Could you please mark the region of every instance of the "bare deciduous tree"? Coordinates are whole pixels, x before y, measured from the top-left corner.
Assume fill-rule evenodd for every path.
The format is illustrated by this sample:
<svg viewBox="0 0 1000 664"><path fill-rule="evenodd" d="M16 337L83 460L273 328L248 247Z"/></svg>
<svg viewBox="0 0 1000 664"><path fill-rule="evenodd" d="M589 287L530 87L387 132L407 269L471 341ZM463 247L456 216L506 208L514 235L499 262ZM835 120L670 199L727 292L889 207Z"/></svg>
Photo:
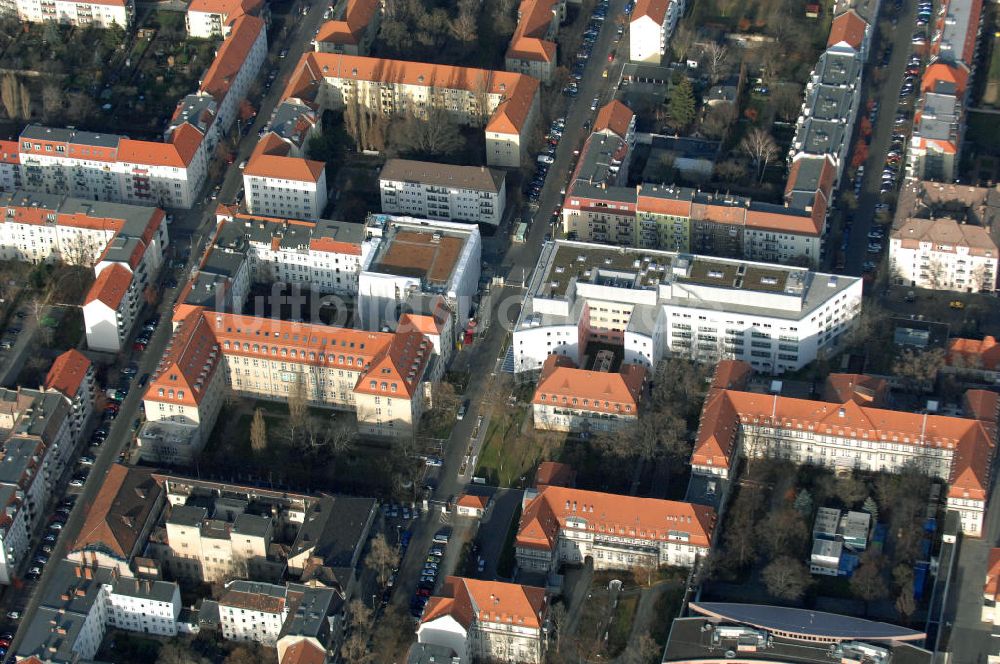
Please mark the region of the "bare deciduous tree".
<svg viewBox="0 0 1000 664"><path fill-rule="evenodd" d="M398 550L389 544L384 534L380 533L372 540L369 552L365 559L365 566L375 571L380 586L385 586L393 570L399 563L400 558Z"/></svg>
<svg viewBox="0 0 1000 664"><path fill-rule="evenodd" d="M801 598L812 581L809 572L803 563L789 556L780 556L767 565L762 572L762 578L769 593L780 598L795 601Z"/></svg>
<svg viewBox="0 0 1000 664"><path fill-rule="evenodd" d="M707 43L704 49L705 57L710 79L713 85L718 83L723 77L727 69L729 57L729 52L727 46L714 41Z"/></svg>
<svg viewBox="0 0 1000 664"><path fill-rule="evenodd" d="M745 135L739 146L755 163L760 182L762 181L768 164L778 153L779 149L772 136L765 130L758 128L754 128Z"/></svg>
<svg viewBox="0 0 1000 664"><path fill-rule="evenodd" d="M254 412L250 430L250 439L252 451L257 454L261 454L267 447L267 436L266 425L261 408L257 408Z"/></svg>

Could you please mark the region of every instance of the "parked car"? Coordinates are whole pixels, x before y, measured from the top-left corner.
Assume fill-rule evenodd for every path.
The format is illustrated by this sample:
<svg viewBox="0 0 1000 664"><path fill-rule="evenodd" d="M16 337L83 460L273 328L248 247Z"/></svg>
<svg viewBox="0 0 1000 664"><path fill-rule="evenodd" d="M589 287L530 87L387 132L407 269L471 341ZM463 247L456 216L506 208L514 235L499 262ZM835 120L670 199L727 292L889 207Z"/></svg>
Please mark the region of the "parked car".
<svg viewBox="0 0 1000 664"><path fill-rule="evenodd" d="M954 300L949 303L949 307L955 309L964 309L965 305L962 301Z"/></svg>

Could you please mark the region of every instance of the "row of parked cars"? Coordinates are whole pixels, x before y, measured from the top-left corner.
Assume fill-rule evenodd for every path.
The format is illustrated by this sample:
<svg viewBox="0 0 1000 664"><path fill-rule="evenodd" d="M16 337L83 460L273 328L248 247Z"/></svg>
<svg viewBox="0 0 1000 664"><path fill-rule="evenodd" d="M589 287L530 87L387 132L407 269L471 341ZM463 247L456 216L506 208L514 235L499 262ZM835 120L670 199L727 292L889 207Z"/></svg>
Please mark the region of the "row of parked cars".
<svg viewBox="0 0 1000 664"><path fill-rule="evenodd" d="M54 546L70 514L75 503L76 497L68 494L59 504L49 518L49 523L41 542L35 551L31 565L25 575L27 579L36 580L40 577L45 566L48 562ZM9 615L7 617L16 620L21 616Z"/></svg>
<svg viewBox="0 0 1000 664"><path fill-rule="evenodd" d="M556 149L565 129L565 118L561 117L553 121L546 135L547 146L546 151L538 156L535 174L528 186L528 194L530 202L536 202L539 197L550 167L554 160Z"/></svg>
<svg viewBox="0 0 1000 664"><path fill-rule="evenodd" d="M601 29L606 18L609 4L609 0L600 0L592 13L591 18L583 34L581 45L575 56L575 60L570 73L571 80L563 90L563 94L570 97L575 97L579 92L579 83L583 77L586 66L595 45Z"/></svg>
<svg viewBox="0 0 1000 664"><path fill-rule="evenodd" d="M140 352L144 351L150 342L153 333L154 333L159 322L159 315L153 315L150 319L146 320L136 338L133 345L133 350Z"/></svg>
<svg viewBox="0 0 1000 664"><path fill-rule="evenodd" d="M436 583L450 537L450 530L446 528L437 532L429 549L422 569L419 583L410 605L411 615L416 618L420 617L429 598L432 594Z"/></svg>

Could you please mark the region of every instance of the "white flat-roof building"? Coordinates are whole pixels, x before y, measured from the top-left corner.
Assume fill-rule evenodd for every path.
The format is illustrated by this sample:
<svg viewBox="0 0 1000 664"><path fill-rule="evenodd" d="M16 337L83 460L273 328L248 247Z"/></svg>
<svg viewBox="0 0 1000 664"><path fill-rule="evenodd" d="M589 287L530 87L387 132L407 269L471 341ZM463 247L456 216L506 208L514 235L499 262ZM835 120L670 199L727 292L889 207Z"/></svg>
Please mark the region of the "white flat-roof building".
<svg viewBox="0 0 1000 664"><path fill-rule="evenodd" d="M807 269L670 252L610 247L562 240L544 246L530 283L513 335L514 366L516 372L540 370L547 356L560 353L580 364L589 341L623 346L625 363L641 364L649 368L668 353L703 359L743 359L762 372L778 374L799 369L815 359L821 349L835 348L860 314L863 284L859 278L813 272Z"/></svg>
<svg viewBox="0 0 1000 664"><path fill-rule="evenodd" d="M370 236L379 242L377 249L367 256L360 275L357 308L361 326L369 330L394 328L410 302L425 296L442 296L456 321L463 323L469 318L473 299L478 291L481 268L482 240L477 226L454 222L434 221L402 216L372 215L366 225Z"/></svg>

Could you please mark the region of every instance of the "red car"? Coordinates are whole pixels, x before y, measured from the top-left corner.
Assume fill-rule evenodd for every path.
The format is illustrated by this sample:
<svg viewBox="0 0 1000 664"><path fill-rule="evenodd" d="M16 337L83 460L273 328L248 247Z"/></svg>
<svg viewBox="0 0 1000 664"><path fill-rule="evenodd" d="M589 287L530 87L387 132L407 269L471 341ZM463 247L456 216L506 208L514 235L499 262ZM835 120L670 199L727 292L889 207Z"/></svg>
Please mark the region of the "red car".
<svg viewBox="0 0 1000 664"><path fill-rule="evenodd" d="M133 351L143 351L147 348L147 343L142 341L136 341L133 345Z"/></svg>
<svg viewBox="0 0 1000 664"><path fill-rule="evenodd" d="M106 405L105 412L112 412L117 413L120 409L120 405L113 402Z"/></svg>

